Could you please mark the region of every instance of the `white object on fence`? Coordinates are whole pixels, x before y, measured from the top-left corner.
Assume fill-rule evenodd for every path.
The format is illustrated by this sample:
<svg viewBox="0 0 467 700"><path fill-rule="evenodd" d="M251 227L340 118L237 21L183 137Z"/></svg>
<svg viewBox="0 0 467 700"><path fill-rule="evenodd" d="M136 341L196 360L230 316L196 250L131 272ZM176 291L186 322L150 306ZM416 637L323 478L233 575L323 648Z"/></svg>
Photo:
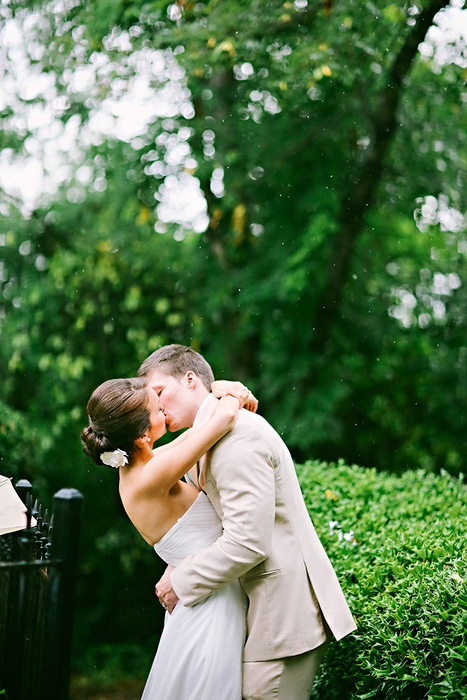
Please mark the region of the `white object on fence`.
<svg viewBox="0 0 467 700"><path fill-rule="evenodd" d="M26 518L26 507L16 492L11 481L11 478L0 475L0 535L26 528L27 523ZM31 526L36 526L36 520L31 517Z"/></svg>

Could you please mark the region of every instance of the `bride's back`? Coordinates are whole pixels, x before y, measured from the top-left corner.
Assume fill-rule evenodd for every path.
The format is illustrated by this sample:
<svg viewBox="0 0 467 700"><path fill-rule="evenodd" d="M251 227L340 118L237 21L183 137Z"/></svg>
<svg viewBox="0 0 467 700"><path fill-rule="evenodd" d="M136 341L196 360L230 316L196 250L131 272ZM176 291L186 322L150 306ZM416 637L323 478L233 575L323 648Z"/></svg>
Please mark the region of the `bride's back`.
<svg viewBox="0 0 467 700"><path fill-rule="evenodd" d="M148 544L154 546L184 514L196 499L198 492L194 487L181 481L177 482L169 491L148 490L140 472L142 468L132 467L128 471L120 470L120 476L119 491L124 509L133 524Z"/></svg>

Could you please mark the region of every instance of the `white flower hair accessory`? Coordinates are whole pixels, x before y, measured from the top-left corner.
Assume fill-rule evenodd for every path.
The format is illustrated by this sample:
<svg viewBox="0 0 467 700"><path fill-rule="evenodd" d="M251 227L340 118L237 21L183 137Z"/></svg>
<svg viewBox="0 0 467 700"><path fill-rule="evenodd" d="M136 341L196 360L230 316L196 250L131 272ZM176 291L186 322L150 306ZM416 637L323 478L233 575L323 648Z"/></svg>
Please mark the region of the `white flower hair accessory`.
<svg viewBox="0 0 467 700"><path fill-rule="evenodd" d="M103 452L100 456L102 462L106 465L114 468L118 468L127 464L128 464L128 453L120 449L115 450L110 452Z"/></svg>

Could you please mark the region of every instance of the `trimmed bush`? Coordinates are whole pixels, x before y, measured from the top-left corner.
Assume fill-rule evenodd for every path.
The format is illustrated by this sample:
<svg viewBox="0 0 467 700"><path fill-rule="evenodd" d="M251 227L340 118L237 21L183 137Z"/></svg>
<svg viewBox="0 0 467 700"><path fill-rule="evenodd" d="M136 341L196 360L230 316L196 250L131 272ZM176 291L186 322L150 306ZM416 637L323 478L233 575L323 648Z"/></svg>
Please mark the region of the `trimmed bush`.
<svg viewBox="0 0 467 700"><path fill-rule="evenodd" d="M328 464L315 461L297 467L307 506L316 528L336 570L357 623L358 631L332 645L324 661L312 696L314 700L378 699L397 700L466 700L467 693L467 489L463 482L445 474L438 476L422 471L410 472L397 476L345 464Z"/></svg>

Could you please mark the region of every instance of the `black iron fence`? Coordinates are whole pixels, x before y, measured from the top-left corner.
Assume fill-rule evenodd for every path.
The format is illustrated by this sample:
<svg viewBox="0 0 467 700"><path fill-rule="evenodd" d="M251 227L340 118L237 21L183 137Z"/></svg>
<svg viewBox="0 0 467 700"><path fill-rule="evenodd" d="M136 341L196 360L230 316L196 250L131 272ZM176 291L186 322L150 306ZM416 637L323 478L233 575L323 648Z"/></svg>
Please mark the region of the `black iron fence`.
<svg viewBox="0 0 467 700"><path fill-rule="evenodd" d="M37 501L33 501L31 484L23 480L16 485L16 490L28 509L26 515L27 529L0 536L0 691L5 690L7 700L67 700L68 696L79 529L82 495L74 489L61 489L54 497L52 518ZM36 527L30 527L32 516L37 522Z"/></svg>

